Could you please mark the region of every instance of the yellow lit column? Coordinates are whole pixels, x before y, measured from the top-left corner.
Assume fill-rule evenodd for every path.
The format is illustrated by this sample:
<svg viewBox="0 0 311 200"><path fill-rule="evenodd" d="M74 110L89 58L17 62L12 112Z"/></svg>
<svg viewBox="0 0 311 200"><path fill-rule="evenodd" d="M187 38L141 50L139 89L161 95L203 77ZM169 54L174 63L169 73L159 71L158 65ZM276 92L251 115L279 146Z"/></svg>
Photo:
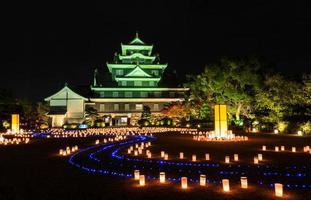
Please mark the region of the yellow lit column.
<svg viewBox="0 0 311 200"><path fill-rule="evenodd" d="M215 110L215 122L214 120L215 126L215 131L216 137L226 137L227 135L227 129L228 131L227 124L227 106L225 105L217 104L219 105L215 105L214 112Z"/></svg>
<svg viewBox="0 0 311 200"><path fill-rule="evenodd" d="M12 114L12 118L11 127L12 133L19 133L19 128L20 130L19 125L19 114Z"/></svg>

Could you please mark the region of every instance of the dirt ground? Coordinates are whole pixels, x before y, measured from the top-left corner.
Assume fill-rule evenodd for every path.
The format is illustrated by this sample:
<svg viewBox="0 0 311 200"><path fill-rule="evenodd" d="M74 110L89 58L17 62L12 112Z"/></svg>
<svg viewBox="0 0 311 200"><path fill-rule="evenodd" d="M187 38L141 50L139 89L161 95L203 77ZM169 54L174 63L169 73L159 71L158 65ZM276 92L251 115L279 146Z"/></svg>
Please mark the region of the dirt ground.
<svg viewBox="0 0 311 200"><path fill-rule="evenodd" d="M139 187L137 183L129 178L106 176L88 173L80 170L68 164L68 157L61 157L57 155L59 149L71 145L77 145L81 148L94 144L95 138L68 138L66 139L34 139L28 144L18 145L0 146L0 200L38 199L43 200L67 199L78 200L123 199L193 199L275 199L273 188L251 182L260 178L251 173L249 189L244 190L240 188L237 177L233 177L230 193L223 193L219 184L210 184L206 187L201 187L196 184L189 184L189 189L181 191L179 183L168 183L161 185L155 180L151 181L147 180L145 187ZM241 160L233 165L252 165L253 157L259 153L263 153L264 159L261 165L268 165L275 166L280 170L289 166L306 167L304 170L306 178L311 176L311 154L301 153L303 145L311 145L311 138L290 136L264 135L251 135L249 141L245 142L203 142L193 141L191 137L172 133L157 135L157 139L150 149L153 155L159 155L161 150L168 152L170 158L176 161L180 151L184 152L186 158L195 153L199 161L204 158L204 153L210 153L212 161L225 166L223 157L229 154L232 159L234 153L238 153ZM285 197L280 199L311 199L311 189L292 189L284 188ZM275 145L284 145L287 150L293 146L297 146L297 153L286 152L273 152ZM268 181L292 181L288 179L274 177L267 177ZM215 174L207 169L208 176L221 179L224 175ZM302 178L301 184L311 184L311 179ZM261 145L266 145L269 151L261 152Z"/></svg>

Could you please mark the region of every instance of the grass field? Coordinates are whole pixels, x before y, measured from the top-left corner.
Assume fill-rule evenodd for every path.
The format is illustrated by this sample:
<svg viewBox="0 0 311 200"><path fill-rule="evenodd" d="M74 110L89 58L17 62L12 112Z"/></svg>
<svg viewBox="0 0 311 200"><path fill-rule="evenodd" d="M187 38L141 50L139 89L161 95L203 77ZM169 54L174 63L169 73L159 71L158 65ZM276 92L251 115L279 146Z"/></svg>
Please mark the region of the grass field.
<svg viewBox="0 0 311 200"><path fill-rule="evenodd" d="M18 145L0 146L0 200L38 199L42 200L51 199L93 200L108 199L131 199L135 200L148 199L269 199L275 199L273 188L259 185L253 180L262 179L256 176L256 170L252 171L249 178L250 188L245 190L239 188L238 176L229 177L232 181L230 193L223 193L220 184L209 184L206 188L190 182L188 190L180 190L180 183L168 183L160 185L157 180L146 180L146 187L141 187L131 178L108 176L88 173L68 164L68 158L57 155L59 149L72 145L77 145L81 148L89 146L94 144L95 138L67 138L65 139L34 139L28 144ZM233 165L252 165L253 157L258 153L263 153L264 159L261 165L272 165L285 170L287 166L306 166L306 177L311 177L311 154L301 153L303 146L311 144L311 138L288 136L266 135L251 135L248 142L200 142L192 140L191 136L187 136L173 133L157 134L157 138L150 149L154 156L159 156L161 150L168 152L170 158L177 162L179 152L183 151L187 160L192 154L196 154L199 161L204 158L204 153L210 153L212 162L221 164L221 168L227 169L223 156L230 155L232 159L234 153L238 153L241 160ZM311 189L292 189L284 188L285 197L280 199L311 199ZM137 168L141 167L145 174L157 174L159 170L166 170L173 175L179 176L184 171L178 172L178 167L170 167L166 166L157 168L150 166L151 170L143 166L134 166ZM297 153L273 151L275 145L284 145L287 150L293 146L297 146ZM215 170L199 169L209 177L220 180L227 175L218 175ZM265 180L276 182L291 181L291 178L279 177L261 177ZM311 184L309 178L301 178L298 183L305 184ZM188 167L186 175L201 173L197 171L190 171ZM269 150L265 152L261 151L261 145L266 145ZM132 170L132 166L124 165L124 170ZM161 159L157 157L153 159Z"/></svg>

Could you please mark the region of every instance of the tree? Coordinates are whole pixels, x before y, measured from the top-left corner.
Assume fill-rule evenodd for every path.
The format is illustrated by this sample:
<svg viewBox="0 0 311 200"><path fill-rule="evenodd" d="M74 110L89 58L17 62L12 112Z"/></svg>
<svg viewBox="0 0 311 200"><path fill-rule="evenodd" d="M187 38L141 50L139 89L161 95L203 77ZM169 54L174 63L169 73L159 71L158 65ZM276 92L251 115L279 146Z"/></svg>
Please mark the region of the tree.
<svg viewBox="0 0 311 200"><path fill-rule="evenodd" d="M258 59L254 58L237 59L229 58L222 58L219 63L206 66L204 72L198 75L189 77L191 81L184 85L190 88L190 94L189 99L194 102L198 106L200 106L198 113L200 113L201 109L208 108L211 110L212 105L222 103L226 104L230 107L229 112L229 117L233 118L235 121L239 121L242 115L243 115L249 118L253 117L252 114L251 106L254 101L255 89L260 86L260 76L259 70L261 69L261 65Z"/></svg>
<svg viewBox="0 0 311 200"><path fill-rule="evenodd" d="M96 121L99 116L98 113L98 111L93 107L88 106L87 108L86 106L85 113L86 122L89 126L93 126L95 121Z"/></svg>
<svg viewBox="0 0 311 200"><path fill-rule="evenodd" d="M151 110L149 106L144 105L143 108L142 114L141 115L141 119L147 120L150 121L151 117Z"/></svg>
<svg viewBox="0 0 311 200"><path fill-rule="evenodd" d="M180 102L175 102L166 106L162 111L163 114L171 118L186 118L189 112L186 107L184 103Z"/></svg>

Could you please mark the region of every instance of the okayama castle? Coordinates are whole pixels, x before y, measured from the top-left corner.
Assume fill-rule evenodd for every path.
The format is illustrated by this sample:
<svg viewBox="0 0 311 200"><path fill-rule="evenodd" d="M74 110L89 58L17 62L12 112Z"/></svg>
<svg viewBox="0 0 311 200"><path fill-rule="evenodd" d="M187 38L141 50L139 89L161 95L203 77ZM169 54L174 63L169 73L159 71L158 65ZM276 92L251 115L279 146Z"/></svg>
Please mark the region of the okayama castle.
<svg viewBox="0 0 311 200"><path fill-rule="evenodd" d="M98 71L95 70L93 83L90 87L90 95L83 96L66 85L61 90L45 99L49 104L50 110L47 114L50 119L50 127L60 127L65 124L76 123L84 123L86 114L85 111L88 107L92 107L96 109L100 118L104 121L106 125L111 126L137 125L137 121L140 119L144 104L150 107L153 118L160 118L164 116L160 113L166 104L179 101L184 101L184 95L188 88L173 88L159 87L159 82L168 64L160 64L158 56L152 55L153 45L148 45L143 42L136 33L135 38L127 44L121 44L121 53L116 53L114 57L113 62L107 63L107 67L111 75L111 78L114 86L106 86L98 83L97 76Z"/></svg>

